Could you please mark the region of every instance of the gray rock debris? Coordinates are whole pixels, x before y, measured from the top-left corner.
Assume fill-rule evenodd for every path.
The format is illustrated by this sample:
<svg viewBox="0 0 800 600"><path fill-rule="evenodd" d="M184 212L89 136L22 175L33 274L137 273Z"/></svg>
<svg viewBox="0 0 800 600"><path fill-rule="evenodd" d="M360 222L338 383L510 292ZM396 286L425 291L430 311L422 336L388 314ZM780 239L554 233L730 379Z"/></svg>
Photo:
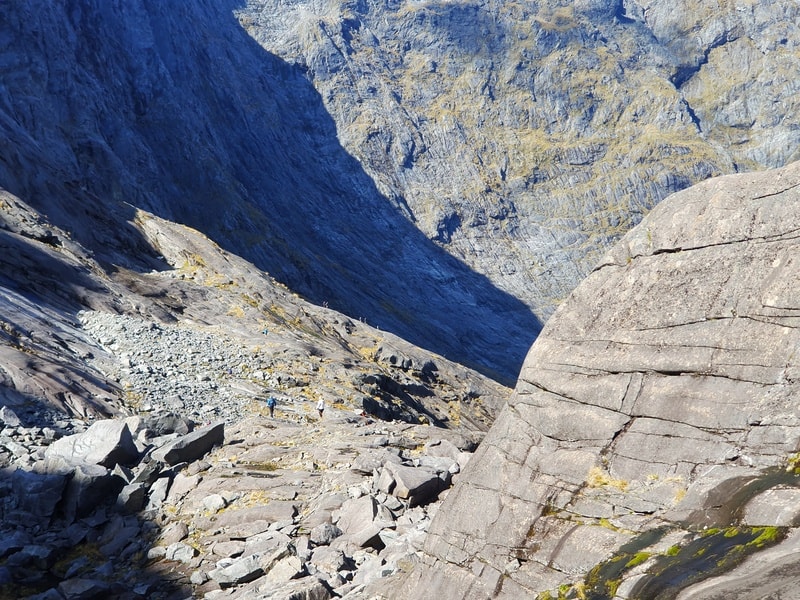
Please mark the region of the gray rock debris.
<svg viewBox="0 0 800 600"><path fill-rule="evenodd" d="M201 458L215 446L224 443L224 422L218 422L179 437L152 452L151 458L169 465L192 462Z"/></svg>
<svg viewBox="0 0 800 600"><path fill-rule="evenodd" d="M133 557L147 553L152 527L140 512L146 503L153 517L163 505L174 474L168 464L153 461L138 463L144 455L135 447L126 419L100 420L83 432L54 441L39 456L30 450L35 440L27 447L31 470L6 468L8 476L0 509L3 537L8 540L3 549L3 567L11 567L9 585L23 583L31 588L44 587L61 578L56 587L42 590L44 595L72 598L95 597L102 595L121 595L117 587L123 580L136 584L141 593L126 591L133 597L147 597L154 575L144 575ZM185 464L203 456L214 446L224 442L223 424L216 424L195 431L170 442L161 457L179 453ZM56 563L63 560L71 550L84 544L95 544L102 556L121 563L127 567L121 572L85 557L75 560L65 569L54 571ZM175 539L160 555L170 560L189 564L198 552L194 547ZM48 433L40 432L47 439Z"/></svg>
<svg viewBox="0 0 800 600"><path fill-rule="evenodd" d="M284 598L288 597L327 598L337 595L358 599L367 585L414 564L437 500L434 491L423 496L419 490L434 480L436 492L443 489L447 467L472 443L460 434L428 427L331 416L322 427L308 427L286 420L257 417L226 427L221 422L189 431L192 425L170 417L148 421L139 417L97 422L84 432L55 442L48 454L34 461L33 470L16 469L7 480L2 508L4 545L0 546L0 568L8 567L9 584L22 578L46 595L78 598L85 594L118 594L122 585L128 598L149 597L161 585L153 569L162 564L180 590L198 597ZM103 560L82 556L56 572L55 566L71 548L96 543ZM130 455L119 451L120 441L130 450L133 430L143 440L147 450ZM398 480L387 493L379 488L380 472ZM449 459L425 454L429 449L446 450ZM113 432L100 443L99 432ZM318 463L304 460L319 455ZM383 439L377 454L375 440ZM113 463L123 459L128 466Z"/></svg>

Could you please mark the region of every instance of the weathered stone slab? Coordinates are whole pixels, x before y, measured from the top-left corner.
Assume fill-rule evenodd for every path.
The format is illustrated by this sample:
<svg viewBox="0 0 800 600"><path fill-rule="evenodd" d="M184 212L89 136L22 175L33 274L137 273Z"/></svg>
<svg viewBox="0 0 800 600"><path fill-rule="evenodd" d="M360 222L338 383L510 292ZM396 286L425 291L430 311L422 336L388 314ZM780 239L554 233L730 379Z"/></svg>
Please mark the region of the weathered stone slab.
<svg viewBox="0 0 800 600"><path fill-rule="evenodd" d="M17 415L10 407L6 406L2 406L0 409L0 423L6 426L11 427L18 427L21 425L21 421Z"/></svg>
<svg viewBox="0 0 800 600"><path fill-rule="evenodd" d="M149 489L149 493L146 510L157 510L162 506L166 499L171 483L171 478L167 476L157 478Z"/></svg>
<svg viewBox="0 0 800 600"><path fill-rule="evenodd" d="M216 520L217 525L221 527L227 527L241 525L252 522L261 521L265 521L269 523L273 523L285 521L292 521L297 513L297 504L292 502L278 501L271 501L264 505L255 506L243 508L236 508L235 504L223 512L219 514Z"/></svg>
<svg viewBox="0 0 800 600"><path fill-rule="evenodd" d="M328 587L323 582L316 578L304 578L299 580L295 580L281 584L274 584L268 587L265 586L259 590L259 600L328 600L333 597Z"/></svg>
<svg viewBox="0 0 800 600"><path fill-rule="evenodd" d="M153 451L151 455L154 459L170 465L174 465L184 462L191 462L201 458L215 446L220 445L224 442L224 422L218 422L187 434Z"/></svg>
<svg viewBox="0 0 800 600"><path fill-rule="evenodd" d="M363 497L346 501L338 512L338 517L336 521L337 527L343 532L348 534L357 532L371 523L376 518L378 511L378 502L371 496L363 496Z"/></svg>
<svg viewBox="0 0 800 600"><path fill-rule="evenodd" d="M104 581L98 579L80 578L66 579L58 585L58 591L68 600L79 600L85 598L95 598L109 595L110 588L109 584Z"/></svg>
<svg viewBox="0 0 800 600"><path fill-rule="evenodd" d="M181 542L177 542L167 546L165 557L166 559L185 563L189 563L197 555L197 550L189 545Z"/></svg>
<svg viewBox="0 0 800 600"><path fill-rule="evenodd" d="M445 486L445 482L439 477L437 473L423 467L410 467L387 463L386 468L393 476L396 483L391 493L399 498L408 500L410 506L414 506L428 501L435 497Z"/></svg>
<svg viewBox="0 0 800 600"><path fill-rule="evenodd" d="M339 527L330 523L322 523L312 529L309 533L309 537L311 542L318 546L329 544L343 533Z"/></svg>
<svg viewBox="0 0 800 600"><path fill-rule="evenodd" d="M742 518L742 523L749 526L765 526L796 527L800 521L800 489L781 487L767 490L755 497L745 505Z"/></svg>
<svg viewBox="0 0 800 600"><path fill-rule="evenodd" d="M432 457L444 457L457 461L461 452L461 450L453 443L449 440L445 439L436 439L425 444L425 454Z"/></svg>
<svg viewBox="0 0 800 600"><path fill-rule="evenodd" d="M100 506L113 502L125 485L125 481L114 475L106 468L97 464L86 463L74 465L71 472L71 476L64 492L61 510L70 521L74 519L87 516ZM60 462L59 459L49 458L46 463L51 464Z"/></svg>
<svg viewBox="0 0 800 600"><path fill-rule="evenodd" d="M299 577L305 573L304 565L298 556L286 556L274 563L266 574L267 580L274 582L286 582Z"/></svg>
<svg viewBox="0 0 800 600"><path fill-rule="evenodd" d="M309 562L317 569L329 575L333 575L351 565L351 561L346 556L342 550L329 547L330 546L323 546L314 549L311 558Z"/></svg>
<svg viewBox="0 0 800 600"><path fill-rule="evenodd" d="M124 421L110 419L96 422L83 433L65 437L55 441L45 451L45 457L60 457L75 464L81 462L100 465L112 469L116 464L131 465L135 464L139 458L139 454L127 425Z"/></svg>
<svg viewBox="0 0 800 600"><path fill-rule="evenodd" d="M221 541L214 543L211 550L214 555L222 557L234 558L238 557L244 553L246 546L246 542L239 540L232 540L228 541Z"/></svg>
<svg viewBox="0 0 800 600"><path fill-rule="evenodd" d="M68 482L68 474L60 473L39 473L17 469L11 475L11 483L14 494L20 507L32 515L39 517L49 517L53 515L56 507L61 500L64 491Z"/></svg>
<svg viewBox="0 0 800 600"><path fill-rule="evenodd" d="M250 555L242 558L228 560L224 563L217 563L222 565L208 572L208 576L219 584L223 588L229 587L252 581L262 576L264 572L259 555Z"/></svg>
<svg viewBox="0 0 800 600"><path fill-rule="evenodd" d="M129 513L139 512L144 506L147 497L148 487L143 483L131 483L123 487L118 496L116 503L118 507L122 512Z"/></svg>

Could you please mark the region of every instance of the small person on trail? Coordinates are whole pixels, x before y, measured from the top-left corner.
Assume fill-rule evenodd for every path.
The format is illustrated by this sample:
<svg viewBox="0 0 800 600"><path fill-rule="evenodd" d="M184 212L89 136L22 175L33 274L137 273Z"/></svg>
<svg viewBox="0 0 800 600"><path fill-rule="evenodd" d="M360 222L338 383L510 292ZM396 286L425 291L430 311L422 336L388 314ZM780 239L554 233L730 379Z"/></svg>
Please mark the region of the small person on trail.
<svg viewBox="0 0 800 600"><path fill-rule="evenodd" d="M276 399L272 396L270 396L267 401L267 406L269 409L271 419L272 418L274 418L274 412L276 404Z"/></svg>
<svg viewBox="0 0 800 600"><path fill-rule="evenodd" d="M323 416L323 413L325 409L325 403L323 399L320 399L317 404L317 409L319 413L320 418L324 417Z"/></svg>

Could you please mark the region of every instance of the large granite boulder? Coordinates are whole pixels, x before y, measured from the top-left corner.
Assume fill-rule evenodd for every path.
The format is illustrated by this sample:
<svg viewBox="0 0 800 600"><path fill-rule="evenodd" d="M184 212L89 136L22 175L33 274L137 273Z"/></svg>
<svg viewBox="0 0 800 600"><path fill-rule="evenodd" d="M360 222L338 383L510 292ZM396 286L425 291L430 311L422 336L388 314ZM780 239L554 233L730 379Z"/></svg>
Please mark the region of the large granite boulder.
<svg viewBox="0 0 800 600"><path fill-rule="evenodd" d="M624 237L556 312L528 354L513 396L433 520L425 546L425 560L405 581L402 597L485 598L559 597L580 590L584 597L654 598L669 585L692 598L753 597L750 582L769 581L775 589L791 587L792 568L765 570L772 561L756 561L762 550L790 557L797 524L796 510L765 510L776 497L796 498L800 408L800 162L779 170L718 178L671 196Z"/></svg>
<svg viewBox="0 0 800 600"><path fill-rule="evenodd" d="M86 463L111 468L118 464L131 465L138 461L139 453L134 443L130 430L124 421L106 419L94 423L84 432L58 439L47 448L45 455L50 458L61 458L69 462L76 464Z"/></svg>

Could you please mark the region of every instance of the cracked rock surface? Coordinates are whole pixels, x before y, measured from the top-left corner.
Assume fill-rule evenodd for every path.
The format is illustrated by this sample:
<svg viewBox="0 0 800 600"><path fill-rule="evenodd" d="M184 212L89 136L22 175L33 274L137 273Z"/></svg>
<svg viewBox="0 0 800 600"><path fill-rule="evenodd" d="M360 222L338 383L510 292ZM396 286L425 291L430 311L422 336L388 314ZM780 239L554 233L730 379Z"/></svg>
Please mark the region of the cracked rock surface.
<svg viewBox="0 0 800 600"><path fill-rule="evenodd" d="M795 547L799 492L795 467L800 427L797 403L800 382L800 163L779 170L714 179L668 198L614 247L597 268L559 308L529 352L513 397L433 522L426 543L426 563L405 582L409 596L422 589L435 589L440 598L517 598L566 589L605 590L601 596L648 597L664 587L667 560L698 543L719 552L715 566L672 581L671 595L684 588L681 598L749 597L764 584L779 594L795 581L787 548ZM777 562L764 561L758 552L742 564L743 555L728 563L732 553L769 547ZM723 530L728 537L745 536L736 551L723 549ZM613 576L606 570L614 556L627 559Z"/></svg>

